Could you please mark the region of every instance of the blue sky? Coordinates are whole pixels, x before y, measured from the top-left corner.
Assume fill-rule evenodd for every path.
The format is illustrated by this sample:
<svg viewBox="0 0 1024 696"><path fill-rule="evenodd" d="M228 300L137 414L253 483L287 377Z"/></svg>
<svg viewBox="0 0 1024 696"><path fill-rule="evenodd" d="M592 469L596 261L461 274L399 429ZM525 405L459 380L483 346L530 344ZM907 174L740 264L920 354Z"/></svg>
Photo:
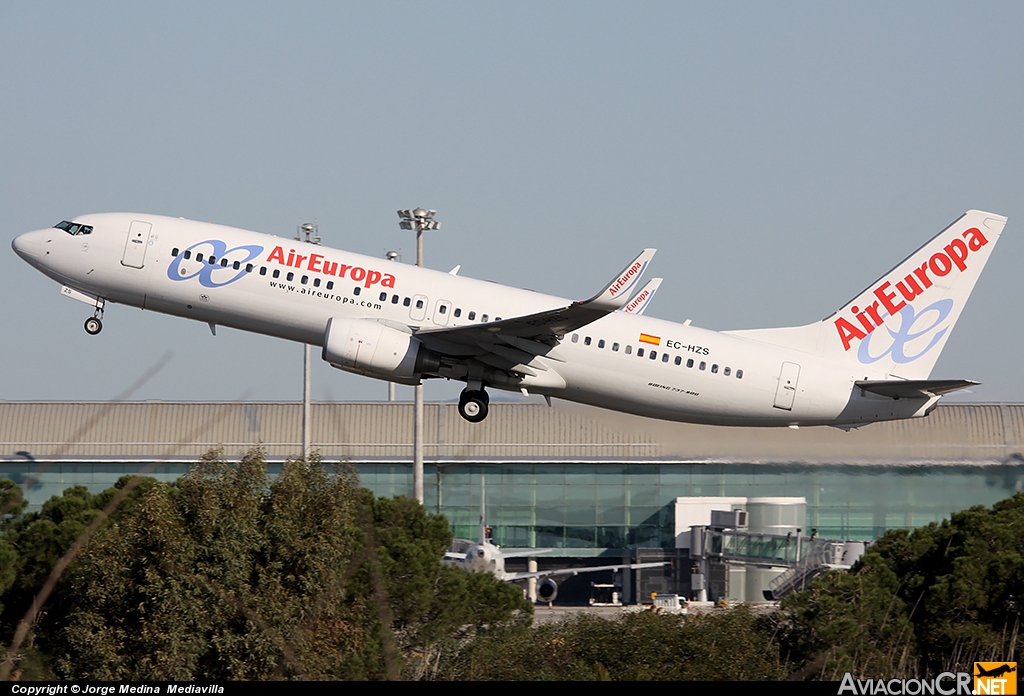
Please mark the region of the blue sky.
<svg viewBox="0 0 1024 696"><path fill-rule="evenodd" d="M288 236L299 221L316 220L326 245L377 255L398 247L412 261L414 239L398 229L396 208L434 207L444 227L427 240L426 265L573 298L589 297L645 245L660 249L649 273L666 279L648 314L716 329L803 324L826 316L967 209L978 208L1009 216L1007 227L932 376L976 379L985 383L959 400L1022 401L1024 393L1019 347L1024 341L1016 265L1023 251L1024 76L1024 5L1017 3L360 3L7 3L0 4L0 216L6 238L86 212L137 211L205 220ZM5 248L0 249L1 316L8 331L0 364L0 399L104 400L116 396L167 353L171 359L132 398L171 399L298 399L301 394L301 347L222 328L214 338L206 326L115 305L107 310L103 334L89 338L80 326L89 312ZM317 365L314 374L316 399L384 399L386 385ZM427 398L453 398L457 385L429 384Z"/></svg>

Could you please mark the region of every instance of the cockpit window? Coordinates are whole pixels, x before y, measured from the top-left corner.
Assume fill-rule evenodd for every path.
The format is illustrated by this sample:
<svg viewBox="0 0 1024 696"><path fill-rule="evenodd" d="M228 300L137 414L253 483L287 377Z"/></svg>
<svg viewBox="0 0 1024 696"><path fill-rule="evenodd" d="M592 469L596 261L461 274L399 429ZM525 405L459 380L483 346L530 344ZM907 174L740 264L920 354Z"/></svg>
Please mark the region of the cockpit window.
<svg viewBox="0 0 1024 696"><path fill-rule="evenodd" d="M73 236L82 235L87 235L92 233L94 227L68 221L63 221L54 226L54 228L62 230Z"/></svg>

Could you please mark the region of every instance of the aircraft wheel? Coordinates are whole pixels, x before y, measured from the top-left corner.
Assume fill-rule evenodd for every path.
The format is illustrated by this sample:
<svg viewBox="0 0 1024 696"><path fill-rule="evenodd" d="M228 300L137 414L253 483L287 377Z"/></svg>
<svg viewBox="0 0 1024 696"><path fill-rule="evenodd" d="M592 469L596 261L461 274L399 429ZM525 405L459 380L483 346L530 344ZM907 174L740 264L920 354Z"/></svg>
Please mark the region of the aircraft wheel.
<svg viewBox="0 0 1024 696"><path fill-rule="evenodd" d="M86 332L91 335L97 335L102 329L102 324L101 320L95 317L90 317L85 322L84 327Z"/></svg>
<svg viewBox="0 0 1024 696"><path fill-rule="evenodd" d="M474 423L483 421L487 417L489 400L485 391L467 391L462 392L459 404L459 412L462 417L468 421Z"/></svg>

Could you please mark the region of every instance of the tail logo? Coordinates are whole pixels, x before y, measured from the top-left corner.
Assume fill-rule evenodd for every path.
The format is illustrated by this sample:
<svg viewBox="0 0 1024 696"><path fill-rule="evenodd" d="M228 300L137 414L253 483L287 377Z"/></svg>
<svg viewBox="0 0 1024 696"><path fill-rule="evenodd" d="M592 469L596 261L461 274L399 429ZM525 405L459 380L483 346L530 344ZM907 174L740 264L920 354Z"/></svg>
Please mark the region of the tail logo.
<svg viewBox="0 0 1024 696"><path fill-rule="evenodd" d="M914 315L910 302L926 293L937 281L955 271L959 273L966 270L970 255L987 245L988 241L978 228L970 228L963 232L960 238L954 238L944 247L934 253L918 267L916 262L909 273L895 284L895 289L891 280L886 279L877 285L864 300L862 308L855 305L850 306L851 318L839 316L834 323L845 351L849 351L854 339L864 342L866 338L885 323L885 317L903 313L908 308L915 321L918 315ZM909 335L910 327L905 317L901 326L901 332ZM930 305L922 314L937 305ZM943 315L948 314L948 308Z"/></svg>
<svg viewBox="0 0 1024 696"><path fill-rule="evenodd" d="M872 339L882 332L873 332L862 340L858 349L858 360L863 364L871 364L889 355L896 364L905 364L918 359L935 347L949 330L948 326L940 327L953 309L954 303L952 299L946 298L929 305L916 314L912 305L904 305L898 313L900 323L896 331L886 325L886 331L892 339L890 346L877 355L872 355L871 350ZM931 333L931 339L924 348L910 355L907 354L907 344L927 337ZM926 324L915 331L915 325Z"/></svg>

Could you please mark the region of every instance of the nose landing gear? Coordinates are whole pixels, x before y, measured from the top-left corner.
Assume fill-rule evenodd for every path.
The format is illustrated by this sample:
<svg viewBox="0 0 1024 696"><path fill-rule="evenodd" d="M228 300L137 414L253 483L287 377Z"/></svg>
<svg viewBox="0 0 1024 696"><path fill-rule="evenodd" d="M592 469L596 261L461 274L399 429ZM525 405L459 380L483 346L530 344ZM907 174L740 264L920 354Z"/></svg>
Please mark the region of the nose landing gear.
<svg viewBox="0 0 1024 696"><path fill-rule="evenodd" d="M102 322L103 308L101 305L97 305L93 316L87 319L84 324L85 331L91 335L97 335L102 329Z"/></svg>
<svg viewBox="0 0 1024 696"><path fill-rule="evenodd" d="M469 422L476 423L483 421L486 417L488 413L489 397L484 389L471 389L467 388L461 392L458 410L461 416Z"/></svg>

